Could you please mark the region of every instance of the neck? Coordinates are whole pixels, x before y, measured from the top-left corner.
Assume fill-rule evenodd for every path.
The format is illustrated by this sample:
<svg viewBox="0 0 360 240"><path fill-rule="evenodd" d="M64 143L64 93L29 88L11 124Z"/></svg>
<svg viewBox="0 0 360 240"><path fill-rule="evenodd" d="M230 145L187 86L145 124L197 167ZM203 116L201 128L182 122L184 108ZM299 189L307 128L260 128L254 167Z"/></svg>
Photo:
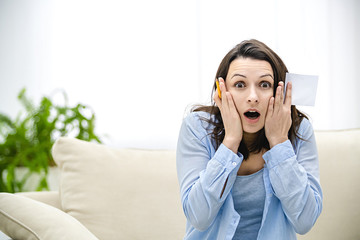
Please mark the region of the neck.
<svg viewBox="0 0 360 240"><path fill-rule="evenodd" d="M257 133L248 133L244 132L243 135L243 142L246 143L244 144L248 146L250 145L255 141L257 137Z"/></svg>

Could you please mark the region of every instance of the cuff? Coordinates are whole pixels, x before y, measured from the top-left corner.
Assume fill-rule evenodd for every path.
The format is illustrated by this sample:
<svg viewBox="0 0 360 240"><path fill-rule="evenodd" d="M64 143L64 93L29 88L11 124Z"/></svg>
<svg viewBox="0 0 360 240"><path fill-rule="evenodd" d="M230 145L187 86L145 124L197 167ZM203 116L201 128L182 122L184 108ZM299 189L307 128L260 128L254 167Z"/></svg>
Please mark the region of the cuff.
<svg viewBox="0 0 360 240"><path fill-rule="evenodd" d="M213 158L217 161L227 169L231 170L240 165L243 159L243 157L241 153L236 154L231 150L228 148L223 144L221 144L217 150Z"/></svg>
<svg viewBox="0 0 360 240"><path fill-rule="evenodd" d="M263 159L264 159L268 168L272 168L284 161L290 158L295 156L295 153L291 143L290 140L288 140L284 142L276 145L268 151L263 155Z"/></svg>

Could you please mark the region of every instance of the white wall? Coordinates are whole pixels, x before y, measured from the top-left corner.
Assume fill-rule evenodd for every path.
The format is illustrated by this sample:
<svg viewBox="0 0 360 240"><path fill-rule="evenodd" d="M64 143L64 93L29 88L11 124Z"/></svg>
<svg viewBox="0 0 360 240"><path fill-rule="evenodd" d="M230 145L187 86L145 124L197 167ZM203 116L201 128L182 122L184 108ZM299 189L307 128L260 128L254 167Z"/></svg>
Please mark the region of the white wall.
<svg viewBox="0 0 360 240"><path fill-rule="evenodd" d="M41 0L23 1L0 0L0 110L14 117L20 109L16 97L21 88L27 86L28 94L38 101L44 95L52 95L58 87L67 91L71 104L79 102L90 105L95 111L97 118L97 133L109 135L104 139L106 144L119 147L175 148L179 129L184 112L189 104L209 102L212 82L219 63L228 50L243 39L256 38L264 42L276 51L288 66L289 72L320 75L316 107L303 108L312 118L315 129L339 129L360 127L359 86L355 71L360 66L359 35L360 30L359 1L353 0L310 1L260 0L248 1L228 0L224 1L202 0L111 1L107 0L57 0L49 1Z"/></svg>

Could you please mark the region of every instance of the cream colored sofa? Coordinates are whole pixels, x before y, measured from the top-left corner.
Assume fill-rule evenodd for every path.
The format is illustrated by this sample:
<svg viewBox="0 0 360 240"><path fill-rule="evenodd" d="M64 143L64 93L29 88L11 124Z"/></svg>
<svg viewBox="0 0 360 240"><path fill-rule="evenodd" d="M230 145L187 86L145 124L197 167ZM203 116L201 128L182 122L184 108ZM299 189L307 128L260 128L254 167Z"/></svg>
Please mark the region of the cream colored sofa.
<svg viewBox="0 0 360 240"><path fill-rule="evenodd" d="M0 230L14 239L34 239L59 240L66 239L89 240L93 239L110 240L124 239L128 240L147 239L165 240L174 239L183 239L185 228L185 218L182 213L175 164L175 151L123 149L113 149L102 145L66 138L60 138L53 147L53 156L61 171L59 192L33 192L17 194L0 193ZM335 240L353 240L360 239L360 208L359 204L360 192L360 129L353 130L316 132L320 161L320 171L324 197L322 214L311 231L298 239Z"/></svg>

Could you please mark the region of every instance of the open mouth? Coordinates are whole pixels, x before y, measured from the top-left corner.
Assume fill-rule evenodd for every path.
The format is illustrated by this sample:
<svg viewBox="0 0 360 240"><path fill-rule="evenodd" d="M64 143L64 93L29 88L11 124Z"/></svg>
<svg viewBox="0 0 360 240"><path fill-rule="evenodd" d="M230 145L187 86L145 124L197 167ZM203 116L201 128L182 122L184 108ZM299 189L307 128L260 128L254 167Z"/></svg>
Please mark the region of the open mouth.
<svg viewBox="0 0 360 240"><path fill-rule="evenodd" d="M243 114L248 118L253 120L258 118L260 117L260 113L256 111L248 111Z"/></svg>

